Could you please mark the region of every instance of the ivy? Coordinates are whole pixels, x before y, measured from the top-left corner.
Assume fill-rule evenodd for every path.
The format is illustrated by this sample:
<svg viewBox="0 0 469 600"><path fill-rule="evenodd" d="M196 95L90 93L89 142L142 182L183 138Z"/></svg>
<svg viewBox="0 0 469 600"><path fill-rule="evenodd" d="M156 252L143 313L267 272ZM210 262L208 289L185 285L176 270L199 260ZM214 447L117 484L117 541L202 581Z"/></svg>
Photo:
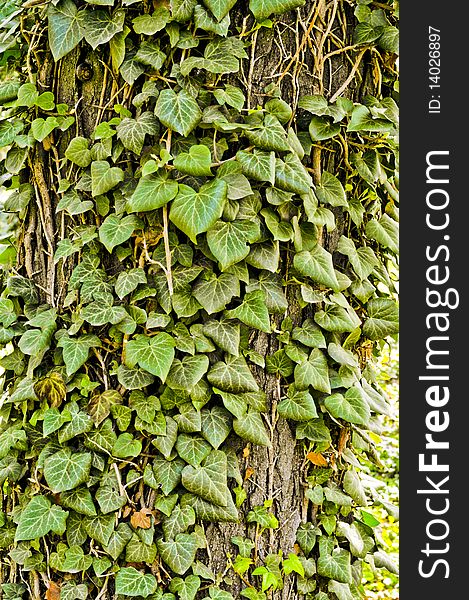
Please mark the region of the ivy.
<svg viewBox="0 0 469 600"><path fill-rule="evenodd" d="M305 18L311 7L302 0L251 0L242 21L236 0L177 0L148 7L133 0L60 1L0 9L0 178L8 193L3 207L11 216L11 230L0 248L0 334L3 400L0 423L0 481L6 499L0 518L2 556L17 565L1 591L5 598L22 598L28 590L20 581L49 581L47 596L74 599L115 595L166 600L234 600L227 582L242 581L240 597L264 600L290 585L290 592L318 600L359 598L363 590L356 584L363 561L394 572L395 567L385 554L372 505L379 501L361 474L373 456L380 414L389 414L390 406L375 381L372 358L389 337L398 334L396 275L398 246L398 165L396 89L397 12L368 2L353 3L355 16L339 7L341 28L331 28L337 15L331 4L304 39L325 35L314 61L316 88L333 92L304 95L299 77L303 68L294 50L266 80L253 74L265 35L277 35L279 19ZM271 458L279 449L278 432L290 432L305 489L299 492L309 519L295 531L297 543L283 553L262 552L277 535L282 508L277 496L255 507L260 473L250 467L251 457ZM332 66L365 61L370 48L376 61L370 95L359 99L353 76L342 91L316 71L327 46ZM212 522L236 532L220 563L211 563L204 527Z"/></svg>

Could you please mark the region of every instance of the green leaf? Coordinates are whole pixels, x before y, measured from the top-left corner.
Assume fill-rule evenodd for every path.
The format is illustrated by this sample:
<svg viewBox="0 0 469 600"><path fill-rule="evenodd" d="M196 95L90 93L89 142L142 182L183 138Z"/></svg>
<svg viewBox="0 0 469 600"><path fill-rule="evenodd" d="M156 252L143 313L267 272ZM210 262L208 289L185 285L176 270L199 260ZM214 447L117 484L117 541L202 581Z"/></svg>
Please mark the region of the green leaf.
<svg viewBox="0 0 469 600"><path fill-rule="evenodd" d="M145 272L142 268L136 268L128 271L124 271L120 273L116 282L115 286L115 290L118 297L122 299L126 296L132 292L141 284L146 284L147 280Z"/></svg>
<svg viewBox="0 0 469 600"><path fill-rule="evenodd" d="M320 529L312 523L302 523L298 529L296 534L296 538L303 552L307 555L311 552L315 545L317 537L320 533Z"/></svg>
<svg viewBox="0 0 469 600"><path fill-rule="evenodd" d="M345 474L343 481L343 487L345 492L352 497L355 502L358 506L367 506L368 504L367 498L362 484L359 476L357 472L353 470L348 470Z"/></svg>
<svg viewBox="0 0 469 600"><path fill-rule="evenodd" d="M378 46L384 50L391 53L399 54L399 31L395 26L391 26L384 27L381 35L378 40Z"/></svg>
<svg viewBox="0 0 469 600"><path fill-rule="evenodd" d="M236 37L230 37L225 39L221 38L216 38L207 44L204 51L204 57L191 57L183 61L180 67L180 71L183 76L187 76L195 68L204 69L214 74L235 73L239 71L239 58L248 58L245 52L243 43Z"/></svg>
<svg viewBox="0 0 469 600"><path fill-rule="evenodd" d="M182 575L187 571L194 561L198 545L197 539L194 534L180 533L172 540L168 541L158 540L157 545L159 553L163 561L168 565L171 570L177 574Z"/></svg>
<svg viewBox="0 0 469 600"><path fill-rule="evenodd" d="M212 367L207 376L209 382L214 386L224 391L234 393L253 392L257 392L259 388L244 358L238 357L226 356L226 362L219 361Z"/></svg>
<svg viewBox="0 0 469 600"><path fill-rule="evenodd" d="M370 410L368 405L360 390L356 386L348 389L345 395L338 393L333 394L325 399L324 404L328 411L336 418L341 418L348 422L361 425L368 425L370 417Z"/></svg>
<svg viewBox="0 0 469 600"><path fill-rule="evenodd" d="M111 514L105 515L100 514L92 517L86 517L84 521L84 526L87 533L91 538L95 540L103 546L107 546L114 531L115 515Z"/></svg>
<svg viewBox="0 0 469 600"><path fill-rule="evenodd" d="M104 44L110 41L115 35L123 30L125 14L124 10L118 9L111 13L105 10L101 10L87 11L85 16L81 22L84 28L84 37L94 50L100 45Z"/></svg>
<svg viewBox="0 0 469 600"><path fill-rule="evenodd" d="M355 29L353 37L354 44L367 44L372 42L378 39L382 33L383 29L381 26L375 27L371 23L366 22L362 22L364 23L359 23Z"/></svg>
<svg viewBox="0 0 469 600"><path fill-rule="evenodd" d="M245 175L250 179L263 182L264 181L268 182L274 185L275 179L275 171L276 165L274 152L262 152L255 149L252 154L242 150L237 152L236 157L237 160L241 165L244 176Z"/></svg>
<svg viewBox="0 0 469 600"><path fill-rule="evenodd" d="M159 120L168 128L179 133L185 137L196 127L202 116L202 114L197 103L193 97L187 92L184 89L177 93L170 89L165 89L160 92L155 109L155 113Z"/></svg>
<svg viewBox="0 0 469 600"><path fill-rule="evenodd" d="M224 89L217 89L213 91L213 93L218 103L222 105L227 104L235 108L239 111L243 108L245 102L245 98L243 92L238 88L232 85L227 84ZM210 0L213 1L218 1L216 0Z"/></svg>
<svg viewBox="0 0 469 600"><path fill-rule="evenodd" d="M172 204L169 217L172 222L182 231L187 234L193 243L197 244L197 235L206 231L212 227L220 218L222 214L227 195L227 185L225 181L219 179L215 179L208 183L202 186L198 192L183 184L180 185L178 194Z"/></svg>
<svg viewBox="0 0 469 600"><path fill-rule="evenodd" d="M150 41L143 41L140 46L135 56L135 60L145 65L150 67L155 70L159 71L163 65L163 64L166 59L166 55L161 50L158 44L154 43Z"/></svg>
<svg viewBox="0 0 469 600"><path fill-rule="evenodd" d="M55 5L50 4L47 11L48 21L48 32L49 46L56 62L76 47L83 37L84 33L80 25L79 16L75 3L71 0L62 0Z"/></svg>
<svg viewBox="0 0 469 600"><path fill-rule="evenodd" d="M124 365L119 365L117 372L118 382L125 387L125 389L129 390L142 389L153 383L154 377L145 370L138 368L130 368Z"/></svg>
<svg viewBox="0 0 469 600"><path fill-rule="evenodd" d="M375 118L374 119L369 109L365 105L355 105L352 113L350 121L346 130L349 132L361 131L382 133L389 132L393 126L391 122L385 119Z"/></svg>
<svg viewBox="0 0 469 600"><path fill-rule="evenodd" d="M35 140L42 142L58 125L58 121L56 117L47 117L47 119L40 118L34 119L31 125L31 132Z"/></svg>
<svg viewBox="0 0 469 600"><path fill-rule="evenodd" d="M133 567L124 567L119 570L115 578L116 593L126 596L140 596L145 598L154 593L157 588L157 582L155 577L150 574L143 574Z"/></svg>
<svg viewBox="0 0 469 600"><path fill-rule="evenodd" d="M399 234L397 222L386 214L383 214L379 221L374 219L370 220L367 224L365 230L366 235L371 239L375 240L385 247L390 249L393 253L397 254L399 251Z"/></svg>
<svg viewBox="0 0 469 600"><path fill-rule="evenodd" d="M115 442L113 446L112 451L113 456L120 458L129 458L138 456L142 451L142 444L141 440L134 439L133 435L129 433L125 432L120 434Z"/></svg>
<svg viewBox="0 0 469 600"><path fill-rule="evenodd" d="M218 449L228 436L231 430L230 414L220 406L216 406L211 409L203 409L201 416L201 432L203 437L211 444L213 448Z"/></svg>
<svg viewBox="0 0 469 600"><path fill-rule="evenodd" d="M89 140L83 137L78 136L78 137L72 139L67 148L65 152L65 157L72 162L83 168L88 166L91 162L91 152L89 149Z"/></svg>
<svg viewBox="0 0 469 600"><path fill-rule="evenodd" d="M334 206L348 206L348 204L345 191L339 179L332 174L324 170L321 175L320 185L316 186L315 193L319 201Z"/></svg>
<svg viewBox="0 0 469 600"><path fill-rule="evenodd" d="M255 444L269 447L271 446L271 442L265 427L260 412L250 410L247 414L233 420L233 428L236 434L243 439Z"/></svg>
<svg viewBox="0 0 469 600"><path fill-rule="evenodd" d="M173 539L180 533L183 533L187 531L188 527L195 524L196 516L193 508L189 506L182 508L180 506L176 506L169 517L164 520L162 526L166 541Z"/></svg>
<svg viewBox="0 0 469 600"><path fill-rule="evenodd" d="M214 341L216 345L226 352L235 356L239 356L240 332L240 328L238 324L234 324L222 319L220 321L216 320L207 321L203 326L203 332Z"/></svg>
<svg viewBox="0 0 469 600"><path fill-rule="evenodd" d="M94 516L97 514L92 495L87 487L82 486L69 491L61 492L60 500L63 505L81 514L88 516Z"/></svg>
<svg viewBox="0 0 469 600"><path fill-rule="evenodd" d="M211 167L211 161L212 163L210 149L204 145L194 145L189 148L189 153L183 152L177 155L173 162L175 168L182 172L195 176L212 176Z"/></svg>
<svg viewBox="0 0 469 600"><path fill-rule="evenodd" d="M148 564L152 564L156 557L157 552L156 545L143 542L137 534L134 534L127 544L126 548L125 561L128 563L140 563L144 562Z"/></svg>
<svg viewBox="0 0 469 600"><path fill-rule="evenodd" d="M135 33L151 36L164 29L170 19L170 14L168 9L164 6L160 6L151 14L143 14L134 18L133 21L133 26Z"/></svg>
<svg viewBox="0 0 469 600"><path fill-rule="evenodd" d="M352 574L350 560L350 553L344 549L338 548L333 551L332 554L321 554L317 562L317 571L319 575L343 583L352 583Z"/></svg>
<svg viewBox="0 0 469 600"><path fill-rule="evenodd" d="M57 431L64 424L71 421L72 417L69 411L65 410L61 413L57 408L50 408L44 413L43 426L43 437L46 437L55 431Z"/></svg>
<svg viewBox="0 0 469 600"><path fill-rule="evenodd" d="M228 14L218 23L202 6L196 5L194 9L194 22L196 29L200 28L206 31L215 33L220 36L227 37L230 24L230 15Z"/></svg>
<svg viewBox="0 0 469 600"><path fill-rule="evenodd" d="M108 162L103 160L104 161L95 161L91 163L91 171L92 193L93 197L105 194L113 188L124 179L124 172L118 167L111 167Z"/></svg>
<svg viewBox="0 0 469 600"><path fill-rule="evenodd" d="M90 453L82 453L84 452L72 453L71 448L64 448L46 459L44 465L44 475L47 483L54 493L70 490L76 487L81 483L86 482L88 478L91 466L92 457Z"/></svg>
<svg viewBox="0 0 469 600"><path fill-rule="evenodd" d="M21 85L20 81L14 80L5 80L0 83L0 104L4 104L14 100L17 98L18 92Z"/></svg>
<svg viewBox="0 0 469 600"><path fill-rule="evenodd" d="M167 495L171 493L179 484L181 480L181 474L185 465L184 461L177 458L171 461L168 461L162 458L156 458L153 464L153 469L156 481L160 484L163 494ZM178 441L181 436L179 436Z"/></svg>
<svg viewBox="0 0 469 600"><path fill-rule="evenodd" d="M262 125L254 127L246 131L245 134L251 144L264 150L268 150L282 152L290 152L290 147L287 141L286 132L275 115L266 114Z"/></svg>
<svg viewBox="0 0 469 600"><path fill-rule="evenodd" d="M96 499L103 514L110 513L116 511L124 506L127 502L126 496L122 496L110 485L101 485L95 495Z"/></svg>
<svg viewBox="0 0 469 600"><path fill-rule="evenodd" d="M342 235L338 242L337 250L348 257L357 275L361 280L365 280L379 263L378 259L372 249L366 246L356 248L354 242L350 239Z"/></svg>
<svg viewBox="0 0 469 600"><path fill-rule="evenodd" d="M303 251L294 255L294 267L301 275L309 277L313 281L331 288L335 291L338 291L340 287L335 273L331 254L318 244L310 251Z"/></svg>
<svg viewBox="0 0 469 600"><path fill-rule="evenodd" d="M316 116L312 118L309 127L309 132L312 142L320 141L332 138L339 133L341 128L339 123L334 123L327 117Z"/></svg>
<svg viewBox="0 0 469 600"><path fill-rule="evenodd" d="M239 517L238 512L228 488L226 488L226 496L225 500L226 506L219 506L206 501L198 496L191 494L185 494L180 501L183 506L189 505L193 507L199 520L210 522L239 522Z"/></svg>
<svg viewBox="0 0 469 600"><path fill-rule="evenodd" d="M129 239L136 228L141 227L141 221L133 215L129 215L124 217L115 214L111 214L103 222L99 229L99 238L101 242L111 254L115 247L123 243Z"/></svg>
<svg viewBox="0 0 469 600"><path fill-rule="evenodd" d="M321 416L320 418L311 420L307 422L299 423L296 429L296 439L309 439L310 441L330 443L331 442L331 438L329 430L325 424L323 419Z"/></svg>
<svg viewBox="0 0 469 600"><path fill-rule="evenodd" d="M182 485L189 491L213 504L221 506L226 506L226 495L225 491L227 486L227 462L225 453L217 450L213 450L204 460L201 466L197 467L189 466L185 467L182 473Z"/></svg>
<svg viewBox="0 0 469 600"><path fill-rule="evenodd" d="M65 335L61 336L57 344L58 348L62 348L63 359L66 367L67 376L74 374L88 359L90 349L102 346L99 338L92 334L86 334L76 338Z"/></svg>
<svg viewBox="0 0 469 600"><path fill-rule="evenodd" d="M205 6L211 11L215 18L218 22L222 20L229 12L231 8L236 4L236 0L203 0Z"/></svg>
<svg viewBox="0 0 469 600"><path fill-rule="evenodd" d="M115 531L111 530L107 544L102 545L104 549L115 561L121 555L124 550L126 545L132 537L132 531L127 523L120 522ZM112 524L115 518L114 515L110 515L103 518L111 518Z"/></svg>
<svg viewBox="0 0 469 600"><path fill-rule="evenodd" d="M208 370L209 364L209 360L207 356L202 354L197 354L194 356L186 356L181 360L175 359L167 376L166 383L170 388L178 390L184 390L190 393L193 388Z"/></svg>
<svg viewBox="0 0 469 600"><path fill-rule="evenodd" d="M259 22L265 21L271 14L282 14L304 5L304 0L250 0L249 7L255 18Z"/></svg>
<svg viewBox="0 0 469 600"><path fill-rule="evenodd" d="M326 305L324 309L315 313L314 319L319 326L327 331L337 332L341 333L346 332L352 332L362 323L356 314L352 314L343 307L334 304L332 305Z"/></svg>
<svg viewBox="0 0 469 600"><path fill-rule="evenodd" d="M193 289L193 295L205 310L210 314L222 311L233 297L240 295L239 279L232 274L223 273L218 277L213 273L207 273L205 276L197 281Z"/></svg>
<svg viewBox="0 0 469 600"><path fill-rule="evenodd" d="M294 375L295 379L295 382L299 389L306 389L310 386L319 391L326 393L330 393L331 391L328 369L327 360L323 353L318 348L314 348L311 352L307 360L296 366Z"/></svg>
<svg viewBox="0 0 469 600"><path fill-rule="evenodd" d="M176 446L177 451L180 457L192 466L195 467L199 466L202 461L211 453L211 446L201 437L184 434L180 434L177 439Z"/></svg>
<svg viewBox="0 0 469 600"><path fill-rule="evenodd" d="M171 179L164 175L159 174L151 174L141 178L138 183L137 187L131 197L127 202L126 206L127 212L141 212L155 210L165 205L177 195L178 191L178 184L175 180Z"/></svg>
<svg viewBox="0 0 469 600"><path fill-rule="evenodd" d="M28 540L33 540L44 536L51 531L61 536L66 531L66 521L69 513L54 505L44 496L34 496L21 512L18 523L15 535L15 541Z"/></svg>
<svg viewBox="0 0 469 600"><path fill-rule="evenodd" d="M271 328L269 314L265 302L265 296L264 292L260 290L256 290L245 295L242 303L237 308L225 312L227 318L238 319L250 327L258 329L267 333L271 333Z"/></svg>
<svg viewBox="0 0 469 600"><path fill-rule="evenodd" d="M277 158L275 169L275 186L285 191L300 194L307 194L313 185L311 177L296 154L290 153L285 156L284 160Z"/></svg>
<svg viewBox="0 0 469 600"><path fill-rule="evenodd" d="M142 150L146 135L156 135L158 132L158 122L152 113L148 111L143 113L135 119L125 117L117 127L117 138L121 141L125 148L139 155Z"/></svg>
<svg viewBox="0 0 469 600"><path fill-rule="evenodd" d="M297 421L307 421L318 416L315 403L311 395L305 390L292 390L292 386L290 386L287 393L287 398L283 399L278 405L277 409L280 416L286 419L289 419Z"/></svg>
<svg viewBox="0 0 469 600"><path fill-rule="evenodd" d="M174 358L174 339L166 333L162 332L152 337L144 335L138 335L128 342L126 349L126 365L132 368L137 364L150 373L158 377L164 382L167 376Z"/></svg>
<svg viewBox="0 0 469 600"><path fill-rule="evenodd" d="M249 255L250 249L247 244L256 241L260 234L258 222L242 219L229 222L217 221L207 234L207 240L210 250L219 262L222 270L226 270L230 266L239 262Z"/></svg>
<svg viewBox="0 0 469 600"><path fill-rule="evenodd" d="M301 327L294 327L292 334L292 339L298 341L306 346L316 348L326 348L326 344L324 336L319 326L310 319L306 319L303 323Z"/></svg>
<svg viewBox="0 0 469 600"><path fill-rule="evenodd" d="M368 302L366 306L369 318L365 322L363 326L363 334L371 340L384 339L386 336L395 334L399 332L399 311L397 305L393 300L386 298L373 298Z"/></svg>

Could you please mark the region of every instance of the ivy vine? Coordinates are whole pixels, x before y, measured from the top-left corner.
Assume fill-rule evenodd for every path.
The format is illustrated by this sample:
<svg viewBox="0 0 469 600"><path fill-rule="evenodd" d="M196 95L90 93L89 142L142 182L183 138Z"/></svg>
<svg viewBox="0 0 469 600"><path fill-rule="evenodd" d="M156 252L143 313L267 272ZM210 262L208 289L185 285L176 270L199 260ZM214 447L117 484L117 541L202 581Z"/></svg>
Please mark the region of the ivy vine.
<svg viewBox="0 0 469 600"><path fill-rule="evenodd" d="M386 338L398 333L397 287L398 213L397 106L390 93L381 94L381 85L397 92L397 5L361 0L348 3L354 12L353 41L328 53L351 56L351 73L334 94L304 95L292 106L274 82L264 90L262 106L254 102L245 69L259 30L273 27L281 15L304 6L304 0L250 0L242 28L229 21L237 0L173 0L153 3L136 0L59 0L20 3L7 0L0 9L0 115L1 183L9 189L3 210L11 216L12 231L1 241L0 334L3 397L0 410L0 480L3 496L0 529L4 599L35 598L45 588L49 599L126 598L232 600L229 577L243 580L242 597L261 600L281 589L286 578L295 576L298 595L317 600L361 598L360 569L363 561L395 571L384 550L370 505L381 502L395 516L395 508L383 502L366 473L368 460L375 461L381 414L389 414L389 403L377 383L372 364ZM250 477L241 471L234 448L271 445L275 418L287 419L304 453L307 520L299 525L294 548L261 557L257 552L258 539L279 528L273 498L243 514ZM48 59L58 66L75 52L76 79L86 86L101 59L112 94L96 98L97 122L89 137L81 128L78 115L89 108L60 102L53 87L45 87L40 70ZM253 537L234 536L225 569L215 573L206 562L204 522L236 522L244 517ZM349 93L365 53L371 54L377 93L356 103ZM271 354L257 353L252 340L264 334L275 340ZM262 371L277 380L276 398L266 394L258 381ZM300 51L311 39L320 3L310 3L313 12ZM325 14L332 26L340 3L333 2Z"/></svg>

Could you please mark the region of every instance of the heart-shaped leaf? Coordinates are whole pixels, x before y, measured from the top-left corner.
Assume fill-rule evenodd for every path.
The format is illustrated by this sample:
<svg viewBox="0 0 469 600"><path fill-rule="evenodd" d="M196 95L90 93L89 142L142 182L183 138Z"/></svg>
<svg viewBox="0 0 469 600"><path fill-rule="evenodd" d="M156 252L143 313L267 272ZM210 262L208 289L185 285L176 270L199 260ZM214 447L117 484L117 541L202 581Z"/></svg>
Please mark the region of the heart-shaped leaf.
<svg viewBox="0 0 469 600"><path fill-rule="evenodd" d="M348 389L345 395L338 393L333 394L324 400L324 404L328 411L336 418L341 418L348 422L363 425L367 425L370 418L370 412L369 407L361 391L356 386Z"/></svg>
<svg viewBox="0 0 469 600"><path fill-rule="evenodd" d="M189 153L183 152L177 155L173 162L175 168L182 172L195 176L212 176L211 167L211 161L212 163L210 149L204 145L194 145L189 148Z"/></svg>
<svg viewBox="0 0 469 600"><path fill-rule="evenodd" d="M22 510L19 519L15 535L15 541L29 540L33 540L44 536L51 531L59 535L64 534L66 527L66 521L69 513L63 510L58 506L52 505L48 498L41 496L34 496Z"/></svg>
<svg viewBox="0 0 469 600"><path fill-rule="evenodd" d="M139 334L129 341L126 347L126 364L132 368L137 364L150 373L158 377L164 382L168 374L174 358L174 340L169 334L162 332L150 337L145 335Z"/></svg>
<svg viewBox="0 0 469 600"><path fill-rule="evenodd" d="M269 315L265 300L265 296L264 292L260 290L256 290L245 294L243 302L236 308L225 312L226 317L232 319L236 318L250 327L258 329L267 333L271 333L271 328Z"/></svg>
<svg viewBox="0 0 469 600"><path fill-rule="evenodd" d="M185 137L196 127L202 116L202 114L196 101L187 91L183 89L177 93L170 89L165 89L160 92L155 109L155 113L159 120L167 127Z"/></svg>
<svg viewBox="0 0 469 600"><path fill-rule="evenodd" d="M237 220L228 222L219 221L207 232L207 240L210 250L219 262L222 271L226 270L230 266L239 262L248 256L250 249L247 243L251 243L259 239L260 232L258 223L248 220Z"/></svg>
<svg viewBox="0 0 469 600"><path fill-rule="evenodd" d="M207 378L212 385L220 389L228 392L237 393L258 391L259 388L246 362L243 357L236 357L228 356L225 362L220 361L216 363L208 373Z"/></svg>
<svg viewBox="0 0 469 600"><path fill-rule="evenodd" d="M162 559L174 573L182 575L189 569L194 560L198 545L197 537L193 534L179 533L175 539L170 541L158 540L157 544L158 550Z"/></svg>
<svg viewBox="0 0 469 600"><path fill-rule="evenodd" d="M118 167L111 167L105 159L100 161L95 161L91 163L91 173L92 195L93 197L105 194L121 182L124 180L124 172Z"/></svg>
<svg viewBox="0 0 469 600"><path fill-rule="evenodd" d="M65 448L47 458L44 464L44 476L49 486L54 493L72 489L76 487L87 480L90 472L92 456L88 453L79 452L74 454L70 448Z"/></svg>
<svg viewBox="0 0 469 600"><path fill-rule="evenodd" d="M186 466L182 473L182 485L189 491L211 503L221 506L226 506L227 470L227 461L225 452L213 450L205 459L200 467Z"/></svg>
<svg viewBox="0 0 469 600"><path fill-rule="evenodd" d="M170 212L170 220L182 231L190 238L193 243L197 243L197 235L206 231L216 223L222 214L227 195L227 186L226 182L220 179L214 179L209 183L202 186L198 192L186 185L181 184L177 195L172 204Z"/></svg>
<svg viewBox="0 0 469 600"><path fill-rule="evenodd" d="M155 577L150 574L144 574L133 567L123 567L118 572L115 579L116 593L126 596L140 596L145 598L154 593L157 588L157 582Z"/></svg>

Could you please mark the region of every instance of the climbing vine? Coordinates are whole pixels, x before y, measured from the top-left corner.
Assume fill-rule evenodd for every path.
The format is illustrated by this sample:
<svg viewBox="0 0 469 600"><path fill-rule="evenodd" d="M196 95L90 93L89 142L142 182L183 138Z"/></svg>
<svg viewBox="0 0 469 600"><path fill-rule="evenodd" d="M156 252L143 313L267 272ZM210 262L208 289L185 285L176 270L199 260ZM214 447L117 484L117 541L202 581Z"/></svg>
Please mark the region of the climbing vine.
<svg viewBox="0 0 469 600"><path fill-rule="evenodd" d="M6 1L0 9L0 114L1 182L9 191L3 210L9 215L11 235L0 242L0 333L3 396L0 411L0 481L3 495L0 516L1 586L3 598L85 599L139 597L163 600L232 600L235 587L249 600L276 599L287 581L293 580L295 597L347 600L362 598L361 564L396 570L386 553L372 506L380 503L394 516L397 510L381 499L366 465L377 460L380 420L391 409L376 380L372 362L387 338L398 333L396 274L398 245L397 72L398 4L369 1L237 0L48 0ZM261 505L246 508L254 474L245 461L260 445L272 449L277 424L286 420L301 451L302 511L294 545L266 554L260 551L261 539L274 539L281 527L273 491ZM254 65L264 31L279 32L285 18L293 18L295 46L263 90L256 89ZM234 535L223 565L212 566L205 530L209 523L244 523L243 535ZM298 76L308 57L314 93L303 94Z"/></svg>

